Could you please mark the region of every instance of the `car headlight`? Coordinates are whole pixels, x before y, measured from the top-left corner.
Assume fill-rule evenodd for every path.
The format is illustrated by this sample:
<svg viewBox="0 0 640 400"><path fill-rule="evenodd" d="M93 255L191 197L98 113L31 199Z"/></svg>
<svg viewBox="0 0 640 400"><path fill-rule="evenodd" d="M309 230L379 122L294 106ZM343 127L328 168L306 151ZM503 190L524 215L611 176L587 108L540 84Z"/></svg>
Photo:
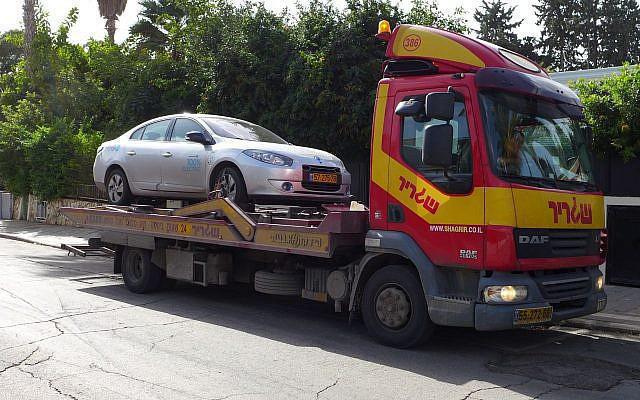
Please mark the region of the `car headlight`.
<svg viewBox="0 0 640 400"><path fill-rule="evenodd" d="M595 283L595 287L597 291L602 291L604 286L604 277L601 275L597 277Z"/></svg>
<svg viewBox="0 0 640 400"><path fill-rule="evenodd" d="M259 161L269 164L279 166L291 166L293 162L291 158L278 154L266 151L256 150L246 150L242 153Z"/></svg>
<svg viewBox="0 0 640 400"><path fill-rule="evenodd" d="M489 286L484 289L484 300L488 303L511 303L521 301L527 298L528 290L527 286L516 286L506 285L504 286Z"/></svg>

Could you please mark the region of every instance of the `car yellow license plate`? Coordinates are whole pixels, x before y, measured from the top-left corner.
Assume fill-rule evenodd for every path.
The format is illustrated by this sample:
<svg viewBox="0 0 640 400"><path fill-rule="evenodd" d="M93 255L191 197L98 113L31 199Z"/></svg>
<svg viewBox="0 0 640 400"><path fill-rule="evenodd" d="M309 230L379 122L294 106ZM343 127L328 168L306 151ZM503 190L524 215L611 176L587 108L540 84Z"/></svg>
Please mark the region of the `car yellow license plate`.
<svg viewBox="0 0 640 400"><path fill-rule="evenodd" d="M312 182L321 183L326 183L337 184L338 182L338 177L336 174L324 173L312 173L310 176Z"/></svg>
<svg viewBox="0 0 640 400"><path fill-rule="evenodd" d="M534 308L522 309L516 309L514 316L514 325L523 325L540 323L547 322L551 320L552 316L553 307L549 306L547 307Z"/></svg>

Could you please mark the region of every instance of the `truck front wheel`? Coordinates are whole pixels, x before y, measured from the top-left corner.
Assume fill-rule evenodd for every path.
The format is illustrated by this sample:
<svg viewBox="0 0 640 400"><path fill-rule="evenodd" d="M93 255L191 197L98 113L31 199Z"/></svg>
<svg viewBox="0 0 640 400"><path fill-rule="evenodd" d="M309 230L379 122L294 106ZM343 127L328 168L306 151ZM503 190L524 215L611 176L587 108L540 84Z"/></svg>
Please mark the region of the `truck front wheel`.
<svg viewBox="0 0 640 400"><path fill-rule="evenodd" d="M435 326L429 317L427 305L419 279L409 266L403 265L391 265L376 271L367 282L365 286L362 301L362 313L363 319L369 333L381 343L400 348L407 348L416 346L427 340L433 332Z"/></svg>
<svg viewBox="0 0 640 400"><path fill-rule="evenodd" d="M125 285L129 290L135 293L146 293L158 290L162 287L164 278L163 271L151 262L151 252L147 250L135 248L126 248L123 253L122 257L122 272Z"/></svg>

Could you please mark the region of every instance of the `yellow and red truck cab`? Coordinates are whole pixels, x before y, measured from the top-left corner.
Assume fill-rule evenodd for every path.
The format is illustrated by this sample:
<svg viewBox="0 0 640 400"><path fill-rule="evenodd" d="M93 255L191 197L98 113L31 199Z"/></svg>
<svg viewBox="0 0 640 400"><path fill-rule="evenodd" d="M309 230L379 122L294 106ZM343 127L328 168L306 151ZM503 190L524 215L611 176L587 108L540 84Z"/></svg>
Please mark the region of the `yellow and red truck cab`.
<svg viewBox="0 0 640 400"><path fill-rule="evenodd" d="M422 26L400 25L391 32L383 20L378 37L388 42L382 78L377 90L371 143L370 226L366 242L368 252L381 254L396 253L412 259L422 280L432 321L440 324L470 326L484 330L511 328L519 323L519 313L535 318L557 320L600 311L606 303L601 274L604 216L603 196L594 186L590 157L590 132L583 122L582 107L578 97L568 88L551 80L541 67L522 56L491 44L446 31ZM428 98L443 95L454 103L451 116L444 120L428 116ZM438 153L452 153L443 165L422 158L432 144ZM443 147L437 125L449 125L451 132ZM439 159L442 154L431 154L430 159ZM532 307L538 311L517 311Z"/></svg>

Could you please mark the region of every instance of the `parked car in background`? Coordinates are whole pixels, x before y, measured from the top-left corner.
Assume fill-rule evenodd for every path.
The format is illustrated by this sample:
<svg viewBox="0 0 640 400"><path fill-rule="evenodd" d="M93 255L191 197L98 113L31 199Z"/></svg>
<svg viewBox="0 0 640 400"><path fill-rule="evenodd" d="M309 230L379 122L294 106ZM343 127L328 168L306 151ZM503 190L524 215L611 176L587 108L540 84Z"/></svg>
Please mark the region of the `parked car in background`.
<svg viewBox="0 0 640 400"><path fill-rule="evenodd" d="M220 189L226 197L239 204L254 202L277 204L303 200L313 203L332 202L347 202L350 198L350 175L341 160L328 152L290 144L268 129L246 121L222 116L199 114L181 114L161 117L142 123L115 139L104 143L98 148L93 170L95 184L107 192L110 204L127 205L136 197L183 199L206 199L211 190Z"/></svg>

